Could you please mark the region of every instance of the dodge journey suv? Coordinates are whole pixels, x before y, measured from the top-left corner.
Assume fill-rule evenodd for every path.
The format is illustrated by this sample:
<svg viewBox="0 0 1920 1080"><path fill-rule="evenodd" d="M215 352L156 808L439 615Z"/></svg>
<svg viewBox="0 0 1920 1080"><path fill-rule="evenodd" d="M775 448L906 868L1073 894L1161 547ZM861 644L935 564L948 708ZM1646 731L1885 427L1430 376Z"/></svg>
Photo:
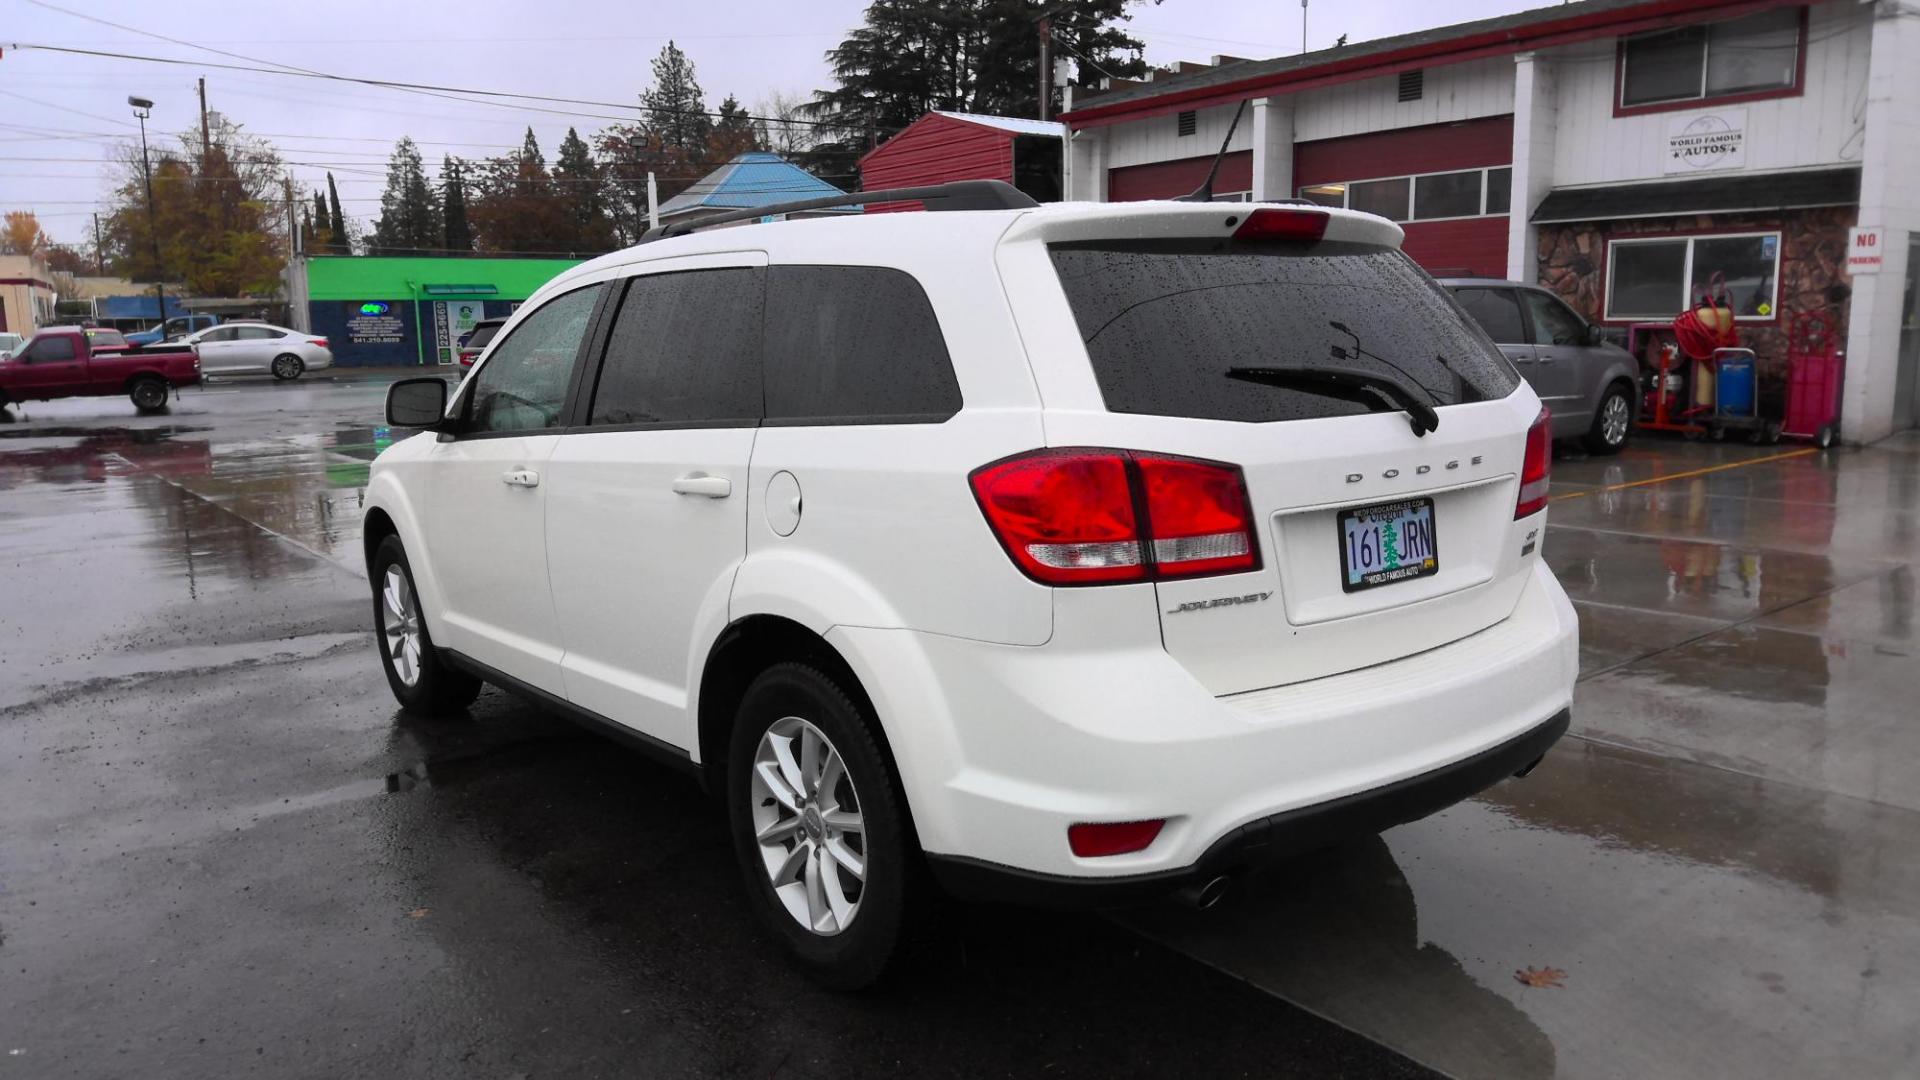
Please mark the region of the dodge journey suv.
<svg viewBox="0 0 1920 1080"><path fill-rule="evenodd" d="M1298 206L1170 202L1038 206L1002 184L977 183L849 196L855 202L922 200L931 212L870 214L668 233L562 273L516 312L454 392L436 378L395 384L388 420L428 430L387 449L372 467L364 534L382 661L394 694L410 710L460 710L486 682L514 690L695 772L723 799L753 908L802 964L828 984L857 987L881 975L935 886L960 897L1087 905L1184 891L1201 903L1259 862L1414 820L1531 767L1566 728L1576 667L1576 618L1541 557L1550 453L1549 415L1487 336L1399 249L1400 228L1369 214Z"/></svg>

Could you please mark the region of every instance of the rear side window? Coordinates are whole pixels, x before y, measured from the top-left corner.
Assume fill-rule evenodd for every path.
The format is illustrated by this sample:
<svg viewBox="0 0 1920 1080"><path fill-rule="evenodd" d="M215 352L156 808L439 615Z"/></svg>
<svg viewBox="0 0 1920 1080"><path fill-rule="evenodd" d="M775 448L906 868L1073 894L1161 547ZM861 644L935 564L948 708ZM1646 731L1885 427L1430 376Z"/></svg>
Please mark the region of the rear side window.
<svg viewBox="0 0 1920 1080"><path fill-rule="evenodd" d="M1294 420L1365 413L1369 405L1295 389L1249 383L1228 377L1229 368L1329 366L1364 369L1410 383L1440 406L1504 397L1519 384L1516 372L1430 278L1397 249L1329 241L1305 245L1183 240L1060 244L1050 250L1109 412L1253 422Z"/></svg>
<svg viewBox="0 0 1920 1080"><path fill-rule="evenodd" d="M473 349L482 349L490 342L497 332L501 324L495 323L489 323L475 327L462 343L462 347Z"/></svg>
<svg viewBox="0 0 1920 1080"><path fill-rule="evenodd" d="M1495 342L1503 344L1524 344L1526 339L1518 300L1511 289L1484 288L1462 288L1455 291L1456 299Z"/></svg>
<svg viewBox="0 0 1920 1080"><path fill-rule="evenodd" d="M730 423L756 423L761 413L760 358L764 271L746 267L649 275L633 278L612 328L591 409L591 425Z"/></svg>
<svg viewBox="0 0 1920 1080"><path fill-rule="evenodd" d="M777 266L770 269L766 329L765 415L769 424L944 422L961 408L962 400L944 339L926 293L911 275L889 268L827 266Z"/></svg>

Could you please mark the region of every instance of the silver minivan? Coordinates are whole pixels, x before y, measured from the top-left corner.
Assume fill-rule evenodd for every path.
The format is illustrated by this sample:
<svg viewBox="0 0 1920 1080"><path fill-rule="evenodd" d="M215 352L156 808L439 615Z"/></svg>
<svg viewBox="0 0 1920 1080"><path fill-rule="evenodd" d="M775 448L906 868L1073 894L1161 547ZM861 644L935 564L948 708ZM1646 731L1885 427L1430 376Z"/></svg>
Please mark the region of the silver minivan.
<svg viewBox="0 0 1920 1080"><path fill-rule="evenodd" d="M1601 328L1588 323L1549 289L1517 282L1480 279L1444 279L1440 281L1484 329L1552 412L1554 439L1580 439L1590 453L1617 454L1628 442L1636 411L1638 365L1630 352L1604 340Z"/></svg>

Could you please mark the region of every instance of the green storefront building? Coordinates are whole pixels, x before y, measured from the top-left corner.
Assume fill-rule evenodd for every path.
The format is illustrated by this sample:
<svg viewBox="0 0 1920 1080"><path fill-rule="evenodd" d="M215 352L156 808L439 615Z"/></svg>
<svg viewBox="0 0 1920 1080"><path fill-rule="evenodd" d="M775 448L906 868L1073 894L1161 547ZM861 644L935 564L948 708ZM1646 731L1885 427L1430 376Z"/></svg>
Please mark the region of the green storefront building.
<svg viewBox="0 0 1920 1080"><path fill-rule="evenodd" d="M337 363L344 366L418 366L455 363L454 349L459 339L478 319L508 315L543 284L581 260L568 259L303 256L291 260L287 272L287 291L296 328L328 338Z"/></svg>

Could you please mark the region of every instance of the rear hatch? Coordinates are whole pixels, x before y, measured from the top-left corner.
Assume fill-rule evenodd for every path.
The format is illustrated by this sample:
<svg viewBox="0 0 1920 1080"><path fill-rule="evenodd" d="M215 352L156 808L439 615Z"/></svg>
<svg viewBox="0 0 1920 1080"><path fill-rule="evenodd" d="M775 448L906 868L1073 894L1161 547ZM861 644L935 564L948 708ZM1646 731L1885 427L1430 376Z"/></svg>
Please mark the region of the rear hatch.
<svg viewBox="0 0 1920 1080"><path fill-rule="evenodd" d="M1249 210L1220 203L1036 211L1008 232L999 261L1042 395L1049 447L1106 447L1235 465L1243 474L1257 568L1210 576L1162 577L1154 583L1164 647L1216 695L1244 692L1360 668L1441 646L1498 622L1514 610L1545 523L1537 511L1515 518L1523 461L1539 403L1490 341L1398 247L1400 230L1384 220L1340 211L1262 210L1266 238L1248 239ZM1419 434L1411 417L1427 406L1438 426Z"/></svg>

